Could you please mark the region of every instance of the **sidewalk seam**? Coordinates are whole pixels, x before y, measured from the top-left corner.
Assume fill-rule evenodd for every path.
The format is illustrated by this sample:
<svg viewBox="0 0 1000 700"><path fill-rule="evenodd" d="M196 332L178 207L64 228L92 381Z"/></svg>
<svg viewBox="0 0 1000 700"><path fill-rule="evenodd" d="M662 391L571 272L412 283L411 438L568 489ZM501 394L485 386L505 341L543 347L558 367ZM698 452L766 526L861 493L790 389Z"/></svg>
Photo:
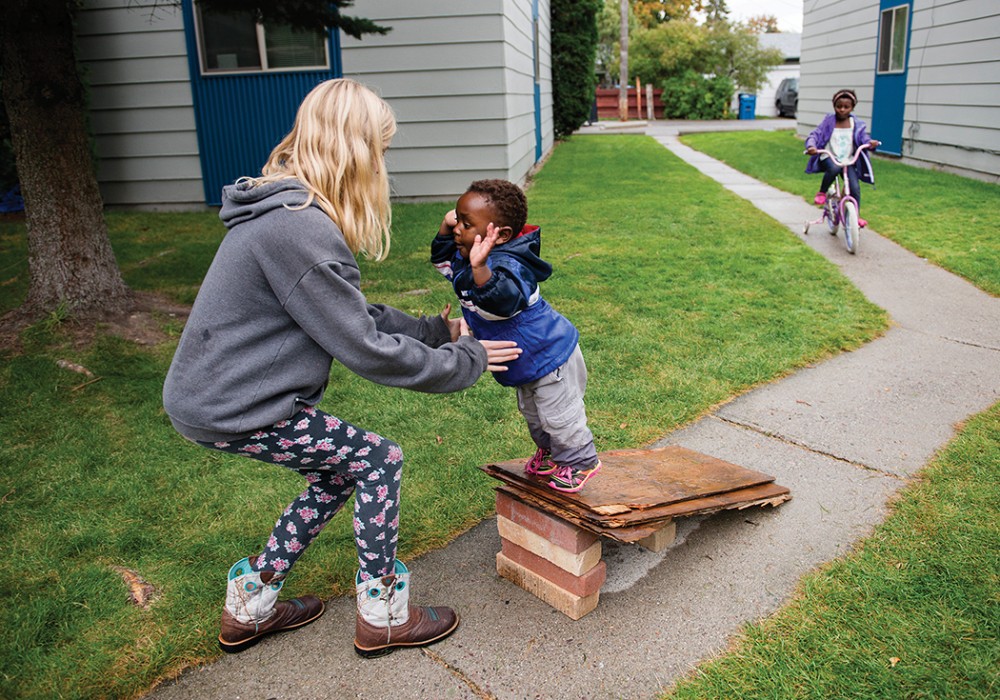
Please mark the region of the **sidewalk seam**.
<svg viewBox="0 0 1000 700"><path fill-rule="evenodd" d="M964 345L987 350L1000 352L1000 347L997 347L951 337L947 336L937 336L944 340L958 344Z"/></svg>
<svg viewBox="0 0 1000 700"><path fill-rule="evenodd" d="M481 688L468 676L456 667L452 665L439 655L427 648L424 648L420 651L427 657L441 666L457 679L466 685L473 694L482 700L498 700L497 697Z"/></svg>
<svg viewBox="0 0 1000 700"><path fill-rule="evenodd" d="M865 464L848 459L832 453L817 449L805 443L800 442L751 424L742 422L714 414L710 414L710 417L730 425L771 438L806 451L844 463L857 468L901 481L907 481L906 476L875 468Z"/></svg>

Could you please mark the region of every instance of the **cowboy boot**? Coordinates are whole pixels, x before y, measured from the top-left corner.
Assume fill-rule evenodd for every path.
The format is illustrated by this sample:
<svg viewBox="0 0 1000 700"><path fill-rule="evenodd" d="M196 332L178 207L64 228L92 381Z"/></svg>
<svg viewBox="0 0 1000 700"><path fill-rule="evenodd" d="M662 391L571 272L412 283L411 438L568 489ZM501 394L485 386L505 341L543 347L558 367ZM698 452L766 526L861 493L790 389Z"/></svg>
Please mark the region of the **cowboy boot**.
<svg viewBox="0 0 1000 700"><path fill-rule="evenodd" d="M223 651L233 653L241 651L257 643L266 635L303 626L312 622L324 613L324 603L314 596L309 595L287 601L276 601L286 575L270 571L254 572L251 568L249 558L245 558L232 566L229 572L226 601L222 615L219 643Z"/></svg>
<svg viewBox="0 0 1000 700"><path fill-rule="evenodd" d="M427 645L445 638L457 628L459 621L457 614L449 607L409 606L409 572L403 563L396 560L394 573L381 578L364 581L360 581L360 571L356 579L357 607L355 649L358 654L364 657L375 657L391 653L396 647L415 647Z"/></svg>

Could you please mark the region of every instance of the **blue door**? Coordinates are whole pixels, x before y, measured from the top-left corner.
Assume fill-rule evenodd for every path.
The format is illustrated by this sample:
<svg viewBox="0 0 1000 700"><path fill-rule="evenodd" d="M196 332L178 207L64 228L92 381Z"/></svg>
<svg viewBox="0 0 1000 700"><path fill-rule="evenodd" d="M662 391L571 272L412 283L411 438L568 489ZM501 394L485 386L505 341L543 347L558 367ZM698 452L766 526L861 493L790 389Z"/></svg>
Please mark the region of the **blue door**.
<svg viewBox="0 0 1000 700"><path fill-rule="evenodd" d="M882 142L879 151L902 156L902 143L907 77L908 54L912 8L912 0L880 0L880 14L878 36L871 131L871 137Z"/></svg>
<svg viewBox="0 0 1000 700"><path fill-rule="evenodd" d="M265 27L257 25L251 16L211 16L194 7L192 0L182 0L184 20L205 199L208 205L221 205L221 188L243 176L257 176L274 146L290 131L300 101L319 82L342 75L338 30L328 34L295 32L282 26Z"/></svg>

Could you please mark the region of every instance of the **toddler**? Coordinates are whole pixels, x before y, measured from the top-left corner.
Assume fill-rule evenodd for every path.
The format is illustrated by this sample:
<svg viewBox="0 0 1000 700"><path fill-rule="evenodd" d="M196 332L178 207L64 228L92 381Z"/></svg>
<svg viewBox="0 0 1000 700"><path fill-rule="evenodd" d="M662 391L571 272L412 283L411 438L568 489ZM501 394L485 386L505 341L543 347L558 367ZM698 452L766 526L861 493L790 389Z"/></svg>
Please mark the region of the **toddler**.
<svg viewBox="0 0 1000 700"><path fill-rule="evenodd" d="M495 179L474 181L458 201L455 209L447 213L432 243L431 258L437 270L452 282L462 307L463 316L477 339L514 340L524 353L507 364L507 372L493 374L501 385L516 387L519 409L526 421L537 450L524 468L528 474L551 477L548 486L562 492L578 492L602 468L586 418L584 401L587 373L575 326L543 300L538 284L551 276L552 266L540 257L540 226L526 225L527 201L522 189L509 181Z"/></svg>

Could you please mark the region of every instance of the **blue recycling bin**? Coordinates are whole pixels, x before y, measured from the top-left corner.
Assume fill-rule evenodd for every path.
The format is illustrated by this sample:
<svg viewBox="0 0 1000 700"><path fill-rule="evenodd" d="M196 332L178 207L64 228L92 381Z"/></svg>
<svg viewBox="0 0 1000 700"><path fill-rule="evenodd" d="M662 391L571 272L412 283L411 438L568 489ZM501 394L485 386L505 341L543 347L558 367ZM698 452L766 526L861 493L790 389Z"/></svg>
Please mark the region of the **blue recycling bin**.
<svg viewBox="0 0 1000 700"><path fill-rule="evenodd" d="M738 118L742 120L747 119L754 119L755 115L756 95L753 94L739 93L739 114Z"/></svg>

